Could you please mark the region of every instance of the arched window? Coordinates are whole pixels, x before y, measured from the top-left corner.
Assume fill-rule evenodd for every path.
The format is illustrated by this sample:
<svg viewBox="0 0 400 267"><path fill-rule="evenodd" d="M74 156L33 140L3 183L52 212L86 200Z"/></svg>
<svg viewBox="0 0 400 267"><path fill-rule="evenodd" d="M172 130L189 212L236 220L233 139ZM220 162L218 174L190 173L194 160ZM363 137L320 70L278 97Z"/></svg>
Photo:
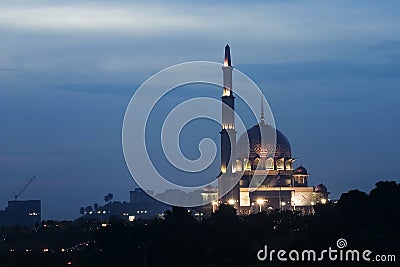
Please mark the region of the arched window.
<svg viewBox="0 0 400 267"><path fill-rule="evenodd" d="M262 163L260 159L258 158L256 158L253 162L253 169L262 169Z"/></svg>
<svg viewBox="0 0 400 267"><path fill-rule="evenodd" d="M243 163L244 167L244 170L247 171L251 170L251 163L248 159L244 159Z"/></svg>
<svg viewBox="0 0 400 267"><path fill-rule="evenodd" d="M241 160L237 159L236 162L236 167L237 171L242 171L242 164Z"/></svg>
<svg viewBox="0 0 400 267"><path fill-rule="evenodd" d="M274 162L273 158L270 158L266 159L266 169L272 170L273 168L274 170Z"/></svg>
<svg viewBox="0 0 400 267"><path fill-rule="evenodd" d="M276 160L277 170L283 170L284 168L284 158L281 158Z"/></svg>
<svg viewBox="0 0 400 267"><path fill-rule="evenodd" d="M285 169L288 170L292 170L292 159L289 159L285 161Z"/></svg>

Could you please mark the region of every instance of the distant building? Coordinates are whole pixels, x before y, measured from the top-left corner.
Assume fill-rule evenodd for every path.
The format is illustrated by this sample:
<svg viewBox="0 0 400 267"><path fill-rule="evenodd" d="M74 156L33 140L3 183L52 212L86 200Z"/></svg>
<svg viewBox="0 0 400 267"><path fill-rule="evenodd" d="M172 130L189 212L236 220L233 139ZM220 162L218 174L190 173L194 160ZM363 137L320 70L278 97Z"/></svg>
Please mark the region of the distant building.
<svg viewBox="0 0 400 267"><path fill-rule="evenodd" d="M151 197L153 195L153 191L149 190L146 192L142 189L140 188L136 188L132 191L130 191L130 203L151 203L155 202L155 198Z"/></svg>
<svg viewBox="0 0 400 267"><path fill-rule="evenodd" d="M141 188L136 188L132 191L130 191L130 206L132 210L134 215L138 218L142 218L147 219L156 217L163 213L167 210L171 209L171 206L165 204L153 198L153 191L149 190L150 191L145 191Z"/></svg>
<svg viewBox="0 0 400 267"><path fill-rule="evenodd" d="M82 216L89 218L95 218L101 221L109 221L110 217L114 216L119 217L128 221L133 221L139 219L151 219L157 217L161 215L167 210L171 209L171 206L167 205L156 200L152 196L153 192L151 191L146 192L140 188L136 188L132 191L130 191L130 202L124 202L114 201L107 204L97 209L89 212L85 212Z"/></svg>
<svg viewBox="0 0 400 267"><path fill-rule="evenodd" d="M36 224L40 226L41 220L41 200L33 200L21 201L15 200L13 201L8 201L8 205L5 209L0 211L0 226L6 226L4 227L20 225L21 226L34 227Z"/></svg>

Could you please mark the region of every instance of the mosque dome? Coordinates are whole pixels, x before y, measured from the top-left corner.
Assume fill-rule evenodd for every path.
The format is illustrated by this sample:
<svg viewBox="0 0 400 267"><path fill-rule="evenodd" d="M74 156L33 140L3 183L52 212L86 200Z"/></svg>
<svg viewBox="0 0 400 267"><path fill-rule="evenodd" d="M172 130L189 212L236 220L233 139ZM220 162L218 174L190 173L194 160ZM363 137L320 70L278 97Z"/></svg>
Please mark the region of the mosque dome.
<svg viewBox="0 0 400 267"><path fill-rule="evenodd" d="M306 168L302 166L299 166L299 167L295 169L294 173L296 174L303 175L307 175L308 173Z"/></svg>
<svg viewBox="0 0 400 267"><path fill-rule="evenodd" d="M271 126L262 121L249 129L243 134L239 138L237 144L237 156L243 158L247 157L247 152L250 159L258 158L262 156L268 157L281 158L291 158L291 149L290 144L288 140L283 133ZM276 144L274 147L274 142L276 139ZM249 152L247 147L247 146L249 146Z"/></svg>

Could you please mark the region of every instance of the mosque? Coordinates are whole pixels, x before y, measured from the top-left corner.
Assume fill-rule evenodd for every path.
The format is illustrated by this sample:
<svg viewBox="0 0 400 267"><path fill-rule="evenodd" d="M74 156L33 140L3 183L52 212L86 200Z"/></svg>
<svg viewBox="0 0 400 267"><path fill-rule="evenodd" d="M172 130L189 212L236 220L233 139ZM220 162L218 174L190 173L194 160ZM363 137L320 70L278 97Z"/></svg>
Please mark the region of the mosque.
<svg viewBox="0 0 400 267"><path fill-rule="evenodd" d="M313 213L313 206L318 203L325 204L328 200L328 191L325 185L320 184L315 187L307 185L310 174L304 166L300 166L294 169L293 164L297 159L292 156L290 142L283 133L266 123L264 115L263 105L261 101L261 114L259 123L249 129L236 140L236 135L234 114L235 106L235 99L232 86L232 72L233 68L231 62L230 48L227 44L225 51L224 66L222 67L223 73L222 116L221 143L221 172L218 178L218 188L206 187L202 193L203 201L215 200L211 203L214 212L220 203L234 206L239 214L244 215L263 211L280 210L298 210L305 214ZM228 192L226 195L221 192ZM260 181L255 183L252 181Z"/></svg>

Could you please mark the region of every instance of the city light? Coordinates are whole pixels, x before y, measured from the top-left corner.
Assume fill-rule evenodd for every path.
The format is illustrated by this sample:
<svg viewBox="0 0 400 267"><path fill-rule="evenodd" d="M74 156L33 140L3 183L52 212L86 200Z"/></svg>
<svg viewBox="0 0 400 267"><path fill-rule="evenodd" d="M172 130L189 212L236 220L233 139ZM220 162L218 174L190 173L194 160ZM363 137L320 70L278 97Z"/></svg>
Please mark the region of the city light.
<svg viewBox="0 0 400 267"><path fill-rule="evenodd" d="M259 212L263 211L262 210L262 205L264 204L265 200L260 198L256 200L256 202L259 206Z"/></svg>
<svg viewBox="0 0 400 267"><path fill-rule="evenodd" d="M221 166L221 171L222 173L226 173L226 166Z"/></svg>
<svg viewBox="0 0 400 267"><path fill-rule="evenodd" d="M256 201L258 205L260 205L264 204L264 201L266 200L262 199L257 199Z"/></svg>
<svg viewBox="0 0 400 267"><path fill-rule="evenodd" d="M231 199L228 200L228 204L230 205L234 205L235 204L235 200L231 198Z"/></svg>
<svg viewBox="0 0 400 267"><path fill-rule="evenodd" d="M217 201L213 201L211 202L212 206L212 212L215 213L217 205L218 205L218 202Z"/></svg>
<svg viewBox="0 0 400 267"><path fill-rule="evenodd" d="M324 198L323 198L320 200L322 204L326 204L327 202L328 201Z"/></svg>

